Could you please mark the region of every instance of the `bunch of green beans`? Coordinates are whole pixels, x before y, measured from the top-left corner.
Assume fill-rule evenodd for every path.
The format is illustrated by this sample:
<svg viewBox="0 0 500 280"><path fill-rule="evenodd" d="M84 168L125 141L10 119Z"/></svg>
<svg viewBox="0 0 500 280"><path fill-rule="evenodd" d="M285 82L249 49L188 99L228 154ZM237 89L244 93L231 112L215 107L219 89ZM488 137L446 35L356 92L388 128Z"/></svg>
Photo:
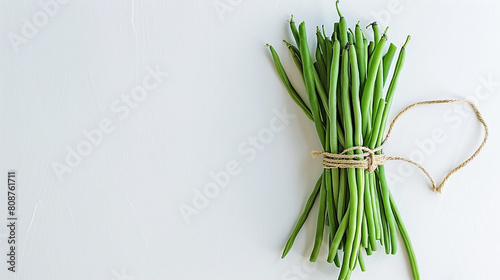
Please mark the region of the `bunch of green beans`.
<svg viewBox="0 0 500 280"><path fill-rule="evenodd" d="M309 105L302 98L290 81L274 48L268 45L280 77L291 97L314 124L324 151L332 153L339 153L350 147L363 146L373 149L381 145L389 112L398 81L405 59L405 51L410 35L401 48L391 78L390 71L397 48L394 44L387 45L387 29L382 33L375 21L366 27L373 30L373 40L368 40L358 22L353 31L347 27L346 19L341 14L337 3L337 11L340 17L339 22L333 24L332 36L327 36L324 27L316 29L317 44L314 53L311 57L304 21L297 27L292 17L289 23L295 44L285 41L305 85ZM371 255L377 248L378 244L384 247L386 254L396 254L398 245L397 231L399 231L407 251L414 280L419 278L415 255L407 232L393 198L388 188L384 166L380 165L374 172L359 168L335 169L324 169L316 184L296 225L285 246L282 258L288 254L300 230L304 224L315 202L319 199L319 207L316 233L310 261L316 262L324 240L325 224L328 228L328 262L332 262L341 269L338 279L344 280L349 279L358 262L361 270L366 271L362 254ZM362 154L361 150L347 152L351 154Z"/></svg>

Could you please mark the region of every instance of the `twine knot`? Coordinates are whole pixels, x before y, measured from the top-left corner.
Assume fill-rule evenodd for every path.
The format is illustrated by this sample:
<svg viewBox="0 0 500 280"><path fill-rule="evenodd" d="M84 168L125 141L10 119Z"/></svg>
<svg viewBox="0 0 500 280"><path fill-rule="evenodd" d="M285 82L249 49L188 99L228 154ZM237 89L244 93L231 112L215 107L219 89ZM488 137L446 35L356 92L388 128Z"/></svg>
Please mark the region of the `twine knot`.
<svg viewBox="0 0 500 280"><path fill-rule="evenodd" d="M325 169L340 168L360 168L368 170L370 173L375 171L378 166L384 164L388 158L383 154L376 154L376 152L380 151L382 147L381 146L375 149L371 149L367 147L357 146L346 149L342 152L338 154L331 153L323 151L315 151L312 153L314 158L321 155L323 156L323 166Z"/></svg>

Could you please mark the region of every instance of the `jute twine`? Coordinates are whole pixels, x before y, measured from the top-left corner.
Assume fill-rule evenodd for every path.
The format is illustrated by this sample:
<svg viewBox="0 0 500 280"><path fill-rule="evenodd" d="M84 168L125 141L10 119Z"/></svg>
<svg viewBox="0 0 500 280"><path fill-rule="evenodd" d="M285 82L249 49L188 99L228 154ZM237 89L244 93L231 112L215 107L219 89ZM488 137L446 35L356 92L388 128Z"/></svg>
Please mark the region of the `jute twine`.
<svg viewBox="0 0 500 280"><path fill-rule="evenodd" d="M478 155L485 145L488 138L489 131L487 125L477 107L471 102L467 100L457 99L450 99L446 100L439 100L418 102L407 107L398 114L390 124L388 132L381 145L375 149L371 149L367 147L359 146L348 148L338 154L334 154L322 151L323 152L313 151L313 157L321 155L323 156L323 166L325 169L344 168L358 168L365 169L371 172L375 171L378 166L383 164L388 161L395 160L405 161L414 165L421 169L425 175L429 178L432 184L432 190L441 193L442 190L445 183L449 178L449 177L468 164ZM442 182L437 187L434 179L424 167L415 161L402 157L397 157L387 156L381 153L376 153L382 150L383 145L387 141L398 118L412 108L417 106L431 104L455 103L457 102L466 103L472 107L479 121L483 125L485 132L484 139L479 147L469 158L449 172L444 178ZM348 152L357 150L363 153L360 154L353 154L349 155Z"/></svg>

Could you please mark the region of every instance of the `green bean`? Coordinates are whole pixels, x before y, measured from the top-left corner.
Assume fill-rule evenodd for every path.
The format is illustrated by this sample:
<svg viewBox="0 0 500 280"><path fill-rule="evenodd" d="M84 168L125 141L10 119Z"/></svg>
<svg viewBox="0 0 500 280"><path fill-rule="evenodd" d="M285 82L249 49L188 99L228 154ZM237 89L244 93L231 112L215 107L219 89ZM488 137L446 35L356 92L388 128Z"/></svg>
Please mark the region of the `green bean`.
<svg viewBox="0 0 500 280"><path fill-rule="evenodd" d="M287 45L287 46L295 55L295 56L299 58L300 61L300 51L297 47L285 40L282 41Z"/></svg>
<svg viewBox="0 0 500 280"><path fill-rule="evenodd" d="M332 206L331 210L327 208L327 213L328 215L332 214L332 216L336 217L336 213L335 215L333 207L333 196L332 182L331 169L323 169L324 173L324 180L327 188L326 189L327 200L326 202L327 207ZM327 152L331 152L331 140L330 138L332 126L331 122L328 119L326 122L326 129L325 150ZM336 225L336 219L332 218L334 222L333 223L327 223L332 226L332 227ZM332 198L330 202L329 201L329 196L330 194ZM327 220L327 222L331 221ZM332 213L329 212L333 211Z"/></svg>
<svg viewBox="0 0 500 280"><path fill-rule="evenodd" d="M316 61L318 68L318 72L321 82L321 83L326 90L327 86L327 84L326 86L327 80L327 70L323 56L322 52L320 50L320 44L318 41L315 53L316 57Z"/></svg>
<svg viewBox="0 0 500 280"><path fill-rule="evenodd" d="M374 94L373 99L373 106L372 110L373 114L373 117L375 117L376 112L374 112L378 106L379 99L382 97L383 93L384 84L383 77L383 63L380 63L378 68L377 73L375 84ZM380 30L377 23L373 22L370 26L371 26L374 34L375 49L381 38L381 35Z"/></svg>
<svg viewBox="0 0 500 280"><path fill-rule="evenodd" d="M345 169L340 169L339 172L339 191L337 207L337 219L339 224L346 211L346 204L347 198L346 200L347 186L347 170Z"/></svg>
<svg viewBox="0 0 500 280"><path fill-rule="evenodd" d="M316 34L318 42L320 45L321 52L324 54L326 54L326 50L325 39L326 39L324 35L324 34L319 27L318 25L316 28Z"/></svg>
<svg viewBox="0 0 500 280"><path fill-rule="evenodd" d="M407 231L401 218L401 216L393 198L390 194L390 199L393 212L396 219L396 222L398 226L399 231L401 235L406 248L414 280L418 280L420 279L417 262L416 258L410 239Z"/></svg>
<svg viewBox="0 0 500 280"><path fill-rule="evenodd" d="M298 47L300 47L300 36L295 23L293 19L293 15L292 13L291 18L289 21L290 28L295 41Z"/></svg>
<svg viewBox="0 0 500 280"><path fill-rule="evenodd" d="M368 146L370 149L374 149L377 142L379 138L379 135L381 132L382 117L386 111L386 103L384 99L380 98L379 104L377 110L377 114L374 119L374 126Z"/></svg>
<svg viewBox="0 0 500 280"><path fill-rule="evenodd" d="M388 188L387 183L385 176L385 169L384 165L379 165L376 173L380 183L380 187L382 199L382 204L384 209L385 219L387 223L389 229L390 235L391 254L396 254L397 250L397 237L395 220L394 216L392 212L390 201L390 192ZM384 245L387 247L389 244Z"/></svg>
<svg viewBox="0 0 500 280"><path fill-rule="evenodd" d="M380 185L380 181L377 181L377 185L378 201L381 201L380 205L379 203L380 209L381 219L382 225L381 229L382 229L383 238L381 242L385 249L385 254L390 254L391 250L391 231L390 231L386 215L384 209L382 193ZM383 244L382 242L383 239Z"/></svg>
<svg viewBox="0 0 500 280"><path fill-rule="evenodd" d="M322 177L322 174L317 181L317 182L313 190L313 191L309 197L303 210L295 226L293 231L286 244L283 252L281 258L283 258L288 254L292 247L297 235L304 224L313 206L320 189L321 184L323 175Z"/></svg>
<svg viewBox="0 0 500 280"><path fill-rule="evenodd" d="M295 49L299 50L294 46L290 44L286 41L284 41L288 48L290 52L295 65L296 65L297 69L299 72L303 81L303 73L302 62L300 58L300 53L296 54L298 53L293 49ZM312 114L311 116L311 121L312 119Z"/></svg>
<svg viewBox="0 0 500 280"><path fill-rule="evenodd" d="M323 36L325 39L329 37L326 35L325 27L323 24L322 26L322 30Z"/></svg>
<svg viewBox="0 0 500 280"><path fill-rule="evenodd" d="M346 277L343 279L340 280L349 280L352 274L352 270L348 270Z"/></svg>
<svg viewBox="0 0 500 280"><path fill-rule="evenodd" d="M347 44L343 51L342 55L341 82L341 92L342 98L341 98L344 120L345 143L347 147L353 147L354 140L353 138L354 132L351 117L351 108L349 92L349 44ZM354 251L353 250L357 225L356 221L358 205L358 196L357 192L358 188L357 183L356 168L348 168L349 202L349 204L353 206L350 210L349 216L350 216L345 248L344 253L344 263L347 259L347 267L350 268L350 258ZM343 263L341 270L341 278L345 277L349 269L346 270ZM354 151L349 151L348 154L352 155Z"/></svg>
<svg viewBox="0 0 500 280"><path fill-rule="evenodd" d="M354 119L354 146L363 146L362 123L362 117L360 99L359 94L360 90L359 83L359 72L356 52L354 47L348 47L349 55L351 79L351 89L352 107ZM350 269L353 270L357 258L357 254L359 251L359 247L361 243L362 228L362 224L364 209L364 169L356 169L356 178L358 206L357 210L355 239L353 249L350 261ZM362 150L356 150L356 154L361 154Z"/></svg>
<svg viewBox="0 0 500 280"><path fill-rule="evenodd" d="M278 56L275 50L272 46L268 45L268 46L270 50L278 73L289 94L294 101L302 110L308 118L312 120L312 115L311 111L299 95L291 84Z"/></svg>
<svg viewBox="0 0 500 280"><path fill-rule="evenodd" d="M365 60L366 62L365 52L365 48L364 43L365 39L361 28L358 21L357 25L356 23L355 31L356 45L355 45L357 57L358 57L358 64L360 80L360 88L363 88L364 86L365 81L366 77L366 67Z"/></svg>
<svg viewBox="0 0 500 280"><path fill-rule="evenodd" d="M354 45L356 42L355 35L354 31L350 28L348 28L348 31L351 35L353 39L351 44L352 45Z"/></svg>
<svg viewBox="0 0 500 280"><path fill-rule="evenodd" d="M337 206L337 220L340 224L342 218L347 211L346 207L347 197L348 196L347 189L347 169L339 169L339 192ZM344 122L343 117L342 102L337 101L338 121L337 119L338 125L337 125L339 140L339 144L343 147L339 147L339 151L343 150L345 146L345 135L343 132L343 128L342 123ZM337 100L341 100L341 83L338 82L337 91ZM336 30L336 34L339 35L338 27L339 29L339 25L337 22L334 26ZM335 40L341 44L340 39ZM342 48L340 44L338 48ZM339 54L339 64L340 62L340 56Z"/></svg>
<svg viewBox="0 0 500 280"><path fill-rule="evenodd" d="M387 122L390 107L391 107L394 94L397 87L398 82L400 74L404 65L406 53L406 47L412 37L408 36L406 41L400 51L392 79L387 92L386 101L387 102L386 109L383 116L381 126L381 132L377 144L379 146L383 139L383 132L385 131L385 127Z"/></svg>
<svg viewBox="0 0 500 280"><path fill-rule="evenodd" d="M329 64L328 63L326 55L327 55L326 39L318 26L316 34L318 47L317 46L317 51L319 50L320 55L321 53L321 60L322 60L325 67L325 72L326 72Z"/></svg>
<svg viewBox="0 0 500 280"><path fill-rule="evenodd" d="M321 101L320 103L320 112L321 118L323 125L324 128L326 129L327 124L328 120L328 116L329 112L328 111L328 107L325 107ZM325 129L325 137L327 137L327 133ZM325 149L323 146L323 150ZM323 87L321 86L320 86L321 88Z"/></svg>
<svg viewBox="0 0 500 280"><path fill-rule="evenodd" d="M375 251L377 247L376 242L376 223L374 219L374 210L371 186L370 176L368 171L365 171L365 183L366 185L364 201L365 201L365 208L368 234L369 244ZM364 247L367 248L367 246Z"/></svg>
<svg viewBox="0 0 500 280"><path fill-rule="evenodd" d="M368 55L369 61L373 55L373 53L375 49L375 43L372 41L370 41L368 45Z"/></svg>
<svg viewBox="0 0 500 280"><path fill-rule="evenodd" d="M325 142L325 133L322 121L321 120L319 108L319 104L316 93L315 86L315 74L314 68L309 51L307 40L306 27L304 21L299 25L300 43L300 50L303 67L305 84L306 90L309 97L311 111L318 135L324 148Z"/></svg>
<svg viewBox="0 0 500 280"><path fill-rule="evenodd" d="M333 55L333 46L334 42L331 41L330 38L326 38L325 41L326 51L325 62L328 67L327 68L327 85L326 89L327 93L329 91L331 74L331 66Z"/></svg>
<svg viewBox="0 0 500 280"><path fill-rule="evenodd" d="M368 256L373 254L373 249L372 251L371 247L370 243L369 243L367 248L365 249L366 253Z"/></svg>
<svg viewBox="0 0 500 280"><path fill-rule="evenodd" d="M358 254L358 258L360 266L360 267L363 272L366 271L366 268L364 260L362 254L361 249Z"/></svg>
<svg viewBox="0 0 500 280"><path fill-rule="evenodd" d="M318 104L324 107L327 115L329 115L328 106L328 98L322 83L320 78L317 72L313 69L313 71L315 87L317 91L319 96L320 96L321 104Z"/></svg>
<svg viewBox="0 0 500 280"><path fill-rule="evenodd" d="M376 48L379 41L380 41L381 37L380 28L379 30L378 23L376 22L371 22L367 27L367 28L371 26L374 34L374 47Z"/></svg>
<svg viewBox="0 0 500 280"><path fill-rule="evenodd" d="M383 65L384 64L380 63L377 73L374 92L373 100L372 115L373 113L372 118L375 118L377 112L376 111L378 107L379 104L378 104L380 100L383 95L384 86L383 75Z"/></svg>
<svg viewBox="0 0 500 280"><path fill-rule="evenodd" d="M340 268L341 265L340 262L338 255L338 252L337 255L336 253L333 261L336 266L336 267Z"/></svg>
<svg viewBox="0 0 500 280"><path fill-rule="evenodd" d="M338 124L337 115L337 98L338 78L340 58L340 42L336 39L333 44L332 51L332 56L330 68L329 89L329 108L330 114L329 119L331 127L330 128L330 147L332 153L339 153L338 145L339 137L339 132L341 132L341 128ZM339 186L339 169L333 169L332 172L333 196L334 206L338 208L338 199L339 195L337 186ZM338 221L340 224L340 217ZM339 216L337 212L337 217Z"/></svg>
<svg viewBox="0 0 500 280"><path fill-rule="evenodd" d="M384 49L385 43L387 40L385 33L384 34L378 43L373 55L369 63L367 80L364 87L363 92L361 104L361 110L363 114L363 134L366 135L369 124L371 121L370 117L372 113L373 98L373 94L375 82L377 76L377 72L381 61L382 53Z"/></svg>
<svg viewBox="0 0 500 280"><path fill-rule="evenodd" d="M337 22L335 23L334 24L334 30L333 34L335 39L336 40L340 41L339 24L338 22Z"/></svg>
<svg viewBox="0 0 500 280"><path fill-rule="evenodd" d="M363 81L363 83L361 89L364 89L364 85L366 81L367 72L369 55L368 40L364 37L363 40L363 57L364 59L363 64L365 76L365 78ZM364 36L364 34L362 35Z"/></svg>
<svg viewBox="0 0 500 280"><path fill-rule="evenodd" d="M347 28L347 24L346 20L342 15L339 8L339 0L337 0L336 3L336 7L339 17L340 17L338 26L339 30L339 39L341 43L341 47L344 48L348 42Z"/></svg>
<svg viewBox="0 0 500 280"><path fill-rule="evenodd" d="M344 146L345 146L344 143L345 145L344 135L342 127L340 124L338 118L337 121L337 132L339 145ZM339 147L339 151L341 150Z"/></svg>
<svg viewBox="0 0 500 280"><path fill-rule="evenodd" d="M345 249L347 248L344 248L344 253L341 268L339 276L339 280L345 280L349 278L349 273L350 275L351 271L349 267L350 259L349 261L350 254L348 255Z"/></svg>
<svg viewBox="0 0 500 280"><path fill-rule="evenodd" d="M323 173L321 186L320 189L320 194L319 207L317 224L317 228L315 237L314 246L310 258L310 262L314 262L317 260L323 239L325 221L326 209L326 190L325 177L325 173Z"/></svg>
<svg viewBox="0 0 500 280"><path fill-rule="evenodd" d="M324 179L326 190L326 206L328 219L329 229L329 236L330 236L329 240L333 239L335 232L337 229L336 213L335 209L334 200L332 180L332 171L328 169L324 169ZM326 151L332 152L332 143L335 142L336 147L336 132L331 133L332 129L331 124L332 126L332 122L327 122L327 128ZM330 138L332 135L335 136L335 140ZM336 184L338 184L338 181L334 182ZM336 122L333 123L336 127Z"/></svg>
<svg viewBox="0 0 500 280"><path fill-rule="evenodd" d="M330 246L327 260L330 264L333 261L334 257L337 253L337 251L339 248L341 242L347 229L349 217L348 213L342 217L342 218L339 224L339 226L335 234ZM348 209L351 208L349 204Z"/></svg>
<svg viewBox="0 0 500 280"><path fill-rule="evenodd" d="M368 231L368 223L367 221L366 210L363 214L362 225L361 244L361 246L365 248L368 247L369 232ZM365 189L365 193L367 192Z"/></svg>
<svg viewBox="0 0 500 280"><path fill-rule="evenodd" d="M376 231L376 239L382 241L383 239L382 224L382 218L380 210L381 208L379 203L378 192L377 187L378 189L376 178L374 173L369 173L370 186L371 190L370 191L372 195L372 201L375 227Z"/></svg>
<svg viewBox="0 0 500 280"><path fill-rule="evenodd" d="M354 34L350 28L348 30L348 35L347 33L348 38L348 42L351 44L355 44L355 38Z"/></svg>
<svg viewBox="0 0 500 280"><path fill-rule="evenodd" d="M383 61L383 75L384 85L386 81L389 73L389 72L395 53L397 49L397 47L392 43L391 43L387 52L383 57L382 59Z"/></svg>

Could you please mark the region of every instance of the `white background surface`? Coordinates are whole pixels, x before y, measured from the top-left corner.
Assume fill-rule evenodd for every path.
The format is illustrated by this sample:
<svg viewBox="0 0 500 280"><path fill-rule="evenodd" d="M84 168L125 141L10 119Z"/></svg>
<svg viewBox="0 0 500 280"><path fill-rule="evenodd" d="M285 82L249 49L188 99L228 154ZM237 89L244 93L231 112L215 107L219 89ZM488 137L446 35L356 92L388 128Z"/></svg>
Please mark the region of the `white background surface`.
<svg viewBox="0 0 500 280"><path fill-rule="evenodd" d="M7 202L6 171L13 168L18 171L17 273L8 272L4 260L0 266L0 279L335 279L339 269L325 262L326 252L323 248L317 264L307 264L315 229L316 207L287 258L280 260L281 250L321 170L320 160L312 160L310 152L321 148L313 126L289 98L276 73L264 43L274 44L299 91L303 90L282 39L291 39L286 20L293 13L297 22L305 20L312 40L316 24L329 26L338 19L332 1L240 1L218 0L232 9L218 14L213 1L68 1L33 35L15 49L9 38L13 32L21 37L24 25L43 10L38 1L1 1L0 6L1 173L0 206L4 214ZM381 25L390 24L389 40L400 47L408 33L413 39L408 47L406 64L392 110L392 116L411 103L431 99L480 97L475 99L491 129L489 144L475 161L451 178L442 196L431 192L427 180L416 168L393 161L386 166L393 179L390 186L407 225L419 262L422 280L498 279L500 192L496 176L498 151L498 97L500 78L499 1L455 1L365 0L340 3L351 28L359 19L364 26L377 18ZM400 121L385 149L389 155L408 156L423 150L416 144L430 138L434 129L443 129L447 139L424 157L424 165L438 180L472 153L482 138L482 129L471 114L462 114L459 106L442 105L415 109ZM366 259L367 273L354 272L351 279L411 279L403 245L396 256L386 256L381 250ZM96 129L105 118L115 127L79 164L59 180L52 165L65 162L68 147L73 149L86 138L82 131ZM209 173L224 170L229 162L237 162L239 173L196 214L184 219L179 210L180 205L192 206L196 191L213 181ZM110 109L148 76L147 67L169 73L125 119ZM267 128L277 109L297 116L253 157L238 151L238 147ZM5 215L0 218L0 260L7 259ZM484 80L496 81L486 88Z"/></svg>

